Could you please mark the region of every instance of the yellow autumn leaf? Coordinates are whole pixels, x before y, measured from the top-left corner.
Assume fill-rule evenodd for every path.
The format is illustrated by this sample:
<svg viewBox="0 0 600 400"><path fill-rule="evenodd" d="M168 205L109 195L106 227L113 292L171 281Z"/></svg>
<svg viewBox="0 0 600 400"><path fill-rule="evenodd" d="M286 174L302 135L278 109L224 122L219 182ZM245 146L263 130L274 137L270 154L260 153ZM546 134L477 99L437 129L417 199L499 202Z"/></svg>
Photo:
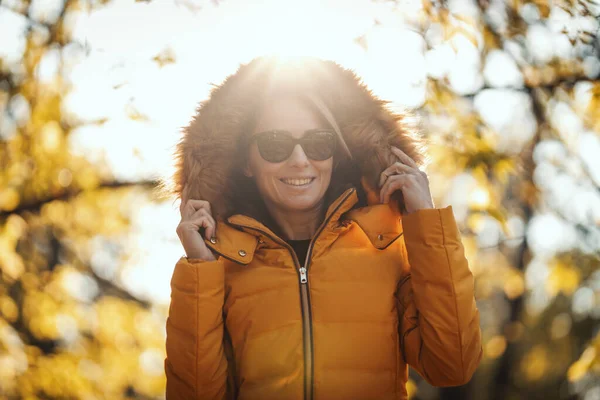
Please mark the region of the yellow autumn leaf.
<svg viewBox="0 0 600 400"><path fill-rule="evenodd" d="M505 281L504 287L504 291L509 299L514 299L520 296L524 293L525 289L525 282L522 276L515 271L510 274L510 275Z"/></svg>
<svg viewBox="0 0 600 400"><path fill-rule="evenodd" d="M549 355L547 349L542 345L536 345L522 358L520 368L526 379L530 381L537 381L542 378L548 369L550 360L549 359Z"/></svg>
<svg viewBox="0 0 600 400"><path fill-rule="evenodd" d="M486 343L484 348L486 357L493 359L495 359L499 357L503 354L505 350L507 345L507 341L505 337L501 335L498 335L493 337Z"/></svg>
<svg viewBox="0 0 600 400"><path fill-rule="evenodd" d="M16 189L12 187L8 187L0 191L0 210L5 211L11 211L15 209L19 205L20 201L20 197L19 193Z"/></svg>
<svg viewBox="0 0 600 400"><path fill-rule="evenodd" d="M152 60L158 64L160 68L161 68L167 65L175 63L176 59L176 58L175 54L173 50L169 48L167 48L152 58Z"/></svg>
<svg viewBox="0 0 600 400"><path fill-rule="evenodd" d="M562 293L568 296L572 295L579 286L580 278L580 272L575 266L568 264L563 261L556 261L551 264L551 269L550 274L546 282L546 289L549 294L553 296Z"/></svg>
<svg viewBox="0 0 600 400"><path fill-rule="evenodd" d="M598 357L598 355L595 348L590 346L586 349L578 360L570 366L567 372L567 376L569 381L573 382L577 381L583 377L590 369L593 363Z"/></svg>

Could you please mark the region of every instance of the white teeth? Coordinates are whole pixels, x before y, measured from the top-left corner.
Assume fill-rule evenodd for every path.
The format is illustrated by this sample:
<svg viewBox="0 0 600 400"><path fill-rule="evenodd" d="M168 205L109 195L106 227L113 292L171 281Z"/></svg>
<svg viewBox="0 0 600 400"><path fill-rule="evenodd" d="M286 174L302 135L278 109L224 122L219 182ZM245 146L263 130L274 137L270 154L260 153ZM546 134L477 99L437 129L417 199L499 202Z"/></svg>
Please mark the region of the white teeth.
<svg viewBox="0 0 600 400"><path fill-rule="evenodd" d="M287 179L283 178L285 179L281 179L281 181L287 184L293 185L296 186L302 186L310 183L313 179L314 178L300 179Z"/></svg>

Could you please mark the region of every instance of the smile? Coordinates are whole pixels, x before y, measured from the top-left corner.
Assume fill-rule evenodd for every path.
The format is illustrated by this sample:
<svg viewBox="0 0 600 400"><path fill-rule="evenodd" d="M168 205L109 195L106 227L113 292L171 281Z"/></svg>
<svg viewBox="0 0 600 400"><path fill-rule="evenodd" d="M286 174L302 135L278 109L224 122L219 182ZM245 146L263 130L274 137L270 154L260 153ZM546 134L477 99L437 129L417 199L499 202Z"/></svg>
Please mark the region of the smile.
<svg viewBox="0 0 600 400"><path fill-rule="evenodd" d="M283 178L279 180L281 181L287 185L299 187L306 186L313 182L315 178L313 177L309 177L311 178L303 178L299 179L291 178Z"/></svg>

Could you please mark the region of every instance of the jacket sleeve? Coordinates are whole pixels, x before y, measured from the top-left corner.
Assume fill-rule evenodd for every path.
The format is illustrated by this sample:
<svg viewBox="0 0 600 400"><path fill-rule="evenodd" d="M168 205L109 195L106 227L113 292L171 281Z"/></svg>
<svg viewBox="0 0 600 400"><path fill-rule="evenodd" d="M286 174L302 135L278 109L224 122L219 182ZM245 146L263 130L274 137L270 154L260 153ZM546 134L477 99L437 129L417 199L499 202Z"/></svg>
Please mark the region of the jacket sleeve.
<svg viewBox="0 0 600 400"><path fill-rule="evenodd" d="M166 358L164 362L166 377L166 400L201 399L227 399L228 367L223 343L224 335L223 307L224 303L224 265L221 260L207 261L182 257L177 263L171 279L171 301L166 326Z"/></svg>
<svg viewBox="0 0 600 400"><path fill-rule="evenodd" d="M399 282L397 292L401 351L406 362L433 386L455 386L465 384L470 380L482 357L481 332L479 324L479 314L474 297L474 279L464 255L464 250L451 206L441 209L424 209L404 216L402 220L409 272Z"/></svg>

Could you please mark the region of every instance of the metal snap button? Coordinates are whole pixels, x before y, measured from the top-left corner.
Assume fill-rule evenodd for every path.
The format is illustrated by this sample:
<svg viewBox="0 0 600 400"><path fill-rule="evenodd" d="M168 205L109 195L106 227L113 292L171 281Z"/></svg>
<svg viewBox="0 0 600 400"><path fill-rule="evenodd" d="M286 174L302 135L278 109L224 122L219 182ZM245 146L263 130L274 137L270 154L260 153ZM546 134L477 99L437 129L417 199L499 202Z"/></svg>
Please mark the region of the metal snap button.
<svg viewBox="0 0 600 400"><path fill-rule="evenodd" d="M243 257L246 256L247 253L243 250L239 250L238 253L238 254Z"/></svg>
<svg viewBox="0 0 600 400"><path fill-rule="evenodd" d="M217 242L217 241L215 237L211 237L209 241L213 244L216 244Z"/></svg>
<svg viewBox="0 0 600 400"><path fill-rule="evenodd" d="M382 234L378 234L377 238L379 239L377 240L383 240L383 235Z"/></svg>

